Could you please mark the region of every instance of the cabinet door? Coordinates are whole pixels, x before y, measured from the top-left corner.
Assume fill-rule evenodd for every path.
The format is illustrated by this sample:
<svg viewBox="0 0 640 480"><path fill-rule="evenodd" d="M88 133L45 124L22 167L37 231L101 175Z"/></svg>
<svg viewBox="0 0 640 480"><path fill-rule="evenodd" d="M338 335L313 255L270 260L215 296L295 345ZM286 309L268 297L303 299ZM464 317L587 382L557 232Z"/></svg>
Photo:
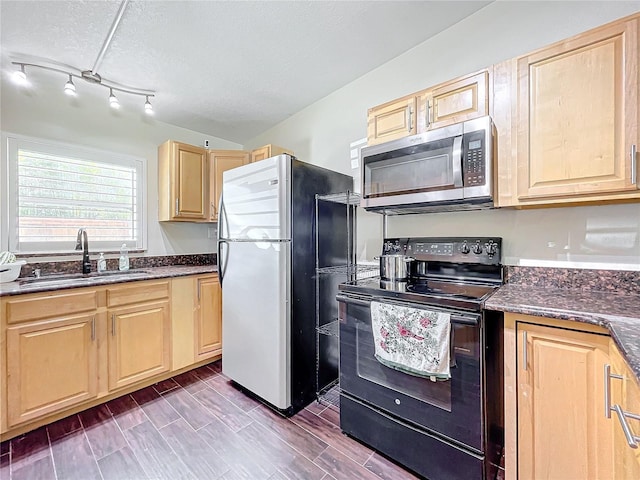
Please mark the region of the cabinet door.
<svg viewBox="0 0 640 480"><path fill-rule="evenodd" d="M631 157L632 144L638 144L638 18L605 26L517 59L517 88L518 122L517 144L518 196L520 200L533 200L547 197L637 191L636 178L632 178L632 163L637 160Z"/></svg>
<svg viewBox="0 0 640 480"><path fill-rule="evenodd" d="M483 71L451 82L440 85L432 90L430 98L423 99L420 104L422 109L426 108L426 129L438 128L484 116L488 114L488 71Z"/></svg>
<svg viewBox="0 0 640 480"><path fill-rule="evenodd" d="M604 390L603 371L608 359L608 336L517 322L518 448L518 477L524 479L601 479L612 478L612 451L611 424L604 414Z"/></svg>
<svg viewBox="0 0 640 480"><path fill-rule="evenodd" d="M222 301L220 285L217 278L213 277L198 278L197 285L197 305L195 329L196 347L196 361L219 354L222 347Z"/></svg>
<svg viewBox="0 0 640 480"><path fill-rule="evenodd" d="M7 392L8 400L7 413L9 426L13 426L92 399L97 396L98 362L98 351L96 339L96 320L93 312L80 315L15 325L7 328Z"/></svg>
<svg viewBox="0 0 640 480"><path fill-rule="evenodd" d="M207 178L207 166L206 151L201 148L175 142L173 149L174 167L174 179L175 217L178 219L207 220L207 189L208 185Z"/></svg>
<svg viewBox="0 0 640 480"><path fill-rule="evenodd" d="M110 330L108 338L109 372L109 391L128 385L169 370L171 357L170 340L171 330L169 312L169 301L113 309L108 311L110 326Z"/></svg>
<svg viewBox="0 0 640 480"><path fill-rule="evenodd" d="M255 162L263 160L270 157L271 155L271 147L270 145L266 145L266 146L256 149L251 152L251 162Z"/></svg>
<svg viewBox="0 0 640 480"><path fill-rule="evenodd" d="M368 114L367 136L369 145L377 144L415 134L417 130L415 118L416 106L416 96L412 95L369 109Z"/></svg>
<svg viewBox="0 0 640 480"><path fill-rule="evenodd" d="M250 163L250 152L242 151L226 150L228 151L209 151L209 162L211 174L209 192L210 190L210 214L209 219L216 222L218 218L218 206L219 198L222 192L223 172L246 164Z"/></svg>
<svg viewBox="0 0 640 480"><path fill-rule="evenodd" d="M611 345L610 351L611 373L623 378L610 378L611 398L611 405L619 405L621 409L633 415L640 416L640 386L636 380L635 375L629 368L615 345ZM611 412L611 420L613 424L614 464L614 478L622 480L640 479L640 448L633 448L629 445L616 412ZM640 419L626 417L627 422L633 435L640 438Z"/></svg>

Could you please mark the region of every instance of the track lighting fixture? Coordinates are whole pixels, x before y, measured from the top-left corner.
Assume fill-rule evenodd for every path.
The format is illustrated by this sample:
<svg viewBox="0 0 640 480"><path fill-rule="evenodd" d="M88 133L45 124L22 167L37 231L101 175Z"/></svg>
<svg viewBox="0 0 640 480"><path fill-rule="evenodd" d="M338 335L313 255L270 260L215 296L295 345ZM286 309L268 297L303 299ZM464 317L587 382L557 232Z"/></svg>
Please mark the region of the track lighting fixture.
<svg viewBox="0 0 640 480"><path fill-rule="evenodd" d="M97 71L110 44L123 15L129 0L123 0L92 69L83 71L70 66L61 64L55 61L23 59L16 59L12 63L20 68L13 73L13 78L16 83L23 85L28 84L25 68L39 68L64 74L69 77L64 87L64 94L75 96L77 92L73 81L73 77L82 79L89 83L109 88L109 105L115 109L120 108L120 103L113 91L145 97L144 110L147 115L153 115L154 111L149 99L155 96L155 91L126 86L103 78Z"/></svg>
<svg viewBox="0 0 640 480"><path fill-rule="evenodd" d="M76 96L76 88L72 80L72 75L69 75L69 78L64 87L64 93L71 96Z"/></svg>

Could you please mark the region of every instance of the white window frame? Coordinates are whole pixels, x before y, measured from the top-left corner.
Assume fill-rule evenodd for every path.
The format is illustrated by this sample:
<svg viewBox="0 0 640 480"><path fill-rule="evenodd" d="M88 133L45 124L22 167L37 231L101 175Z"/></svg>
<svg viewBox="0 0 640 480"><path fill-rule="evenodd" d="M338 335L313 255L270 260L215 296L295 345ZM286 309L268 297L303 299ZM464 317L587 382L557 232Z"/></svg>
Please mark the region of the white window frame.
<svg viewBox="0 0 640 480"><path fill-rule="evenodd" d="M89 159L103 163L136 168L138 177L136 201L139 211L136 230L140 233L135 245L127 241L128 250L146 250L147 246L147 164L146 159L72 144L7 133L3 133L3 140L6 139L6 182L3 182L6 187L2 200L7 202L2 217L6 213L8 221L3 223L1 227L7 229L7 245L9 250L18 254L68 253L75 252L75 238L69 242L29 243L24 246L20 245L19 240L17 220L18 216L18 191L17 166L19 149L26 149L73 159L85 160ZM98 251L120 251L116 246L93 241L89 235L89 246L91 254ZM78 224L78 229L85 226Z"/></svg>

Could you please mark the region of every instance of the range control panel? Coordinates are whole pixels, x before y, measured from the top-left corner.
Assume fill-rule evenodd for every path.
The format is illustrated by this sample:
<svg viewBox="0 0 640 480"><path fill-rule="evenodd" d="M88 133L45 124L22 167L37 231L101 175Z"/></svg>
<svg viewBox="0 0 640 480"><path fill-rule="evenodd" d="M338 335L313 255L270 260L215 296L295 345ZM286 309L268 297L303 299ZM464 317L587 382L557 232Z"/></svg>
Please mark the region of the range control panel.
<svg viewBox="0 0 640 480"><path fill-rule="evenodd" d="M413 257L417 260L459 263L470 263L496 265L501 263L502 251L501 247L502 239L498 237L415 237L411 238L396 238L384 239L382 254L400 253Z"/></svg>

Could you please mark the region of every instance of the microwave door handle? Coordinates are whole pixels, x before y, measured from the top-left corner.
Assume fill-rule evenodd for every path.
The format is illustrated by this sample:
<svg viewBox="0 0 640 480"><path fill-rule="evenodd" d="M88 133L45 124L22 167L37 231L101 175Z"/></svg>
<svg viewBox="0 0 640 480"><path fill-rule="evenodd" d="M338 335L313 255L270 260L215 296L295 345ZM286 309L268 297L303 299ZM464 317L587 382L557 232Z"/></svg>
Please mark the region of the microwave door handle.
<svg viewBox="0 0 640 480"><path fill-rule="evenodd" d="M454 187L463 187L462 168L462 136L458 136L454 138L453 145L452 157L453 165L453 173Z"/></svg>

